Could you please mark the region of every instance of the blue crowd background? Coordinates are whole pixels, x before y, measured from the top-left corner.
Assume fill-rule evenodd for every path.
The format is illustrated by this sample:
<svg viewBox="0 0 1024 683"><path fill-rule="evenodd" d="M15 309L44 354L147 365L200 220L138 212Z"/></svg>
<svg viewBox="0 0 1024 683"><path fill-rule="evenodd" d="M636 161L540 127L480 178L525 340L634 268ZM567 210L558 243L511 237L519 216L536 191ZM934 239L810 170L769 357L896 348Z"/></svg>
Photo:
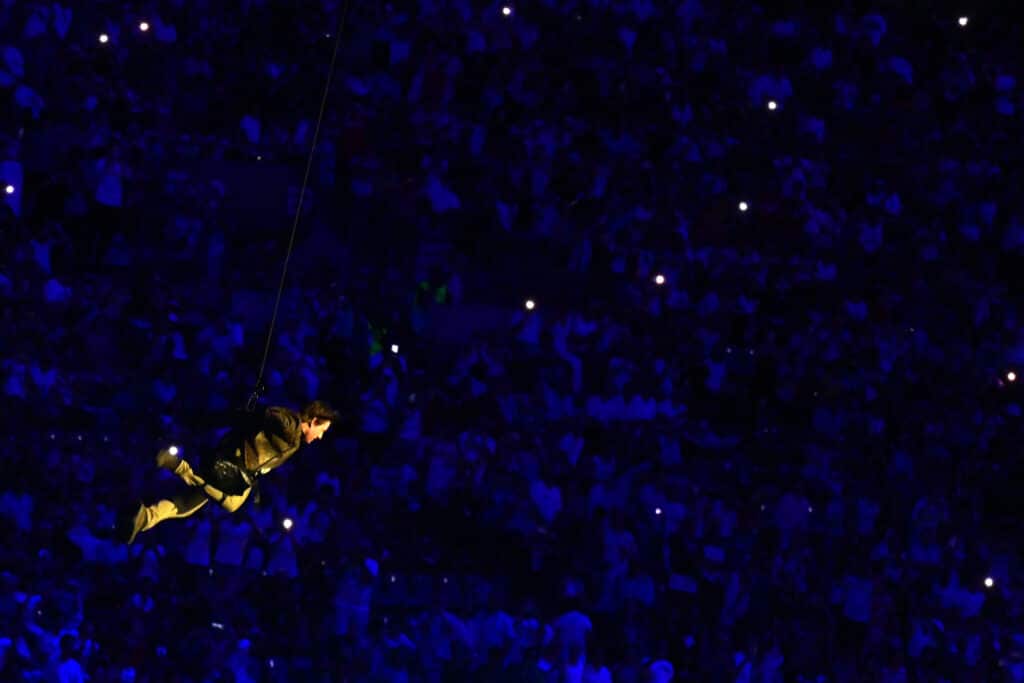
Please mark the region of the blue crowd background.
<svg viewBox="0 0 1024 683"><path fill-rule="evenodd" d="M1021 32L1008 3L864 3L548 0L506 5L462 0L351 3L269 359L265 405L331 400L345 418L262 484L262 501L231 515L212 507L118 545L111 532L118 506L174 491L175 481L152 465L157 449L173 442L199 461L232 411L245 403L256 376L343 3L268 0L53 3L0 2L0 371L4 425L0 480L0 677L3 681L626 681L1024 681L1020 543L1021 257Z"/></svg>

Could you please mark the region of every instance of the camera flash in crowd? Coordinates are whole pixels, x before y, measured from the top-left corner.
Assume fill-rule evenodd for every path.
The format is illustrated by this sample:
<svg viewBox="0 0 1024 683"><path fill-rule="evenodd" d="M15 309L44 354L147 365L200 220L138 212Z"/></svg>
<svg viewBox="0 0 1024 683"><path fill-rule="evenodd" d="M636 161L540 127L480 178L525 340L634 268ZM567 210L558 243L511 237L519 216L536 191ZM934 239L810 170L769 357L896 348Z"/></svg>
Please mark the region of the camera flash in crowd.
<svg viewBox="0 0 1024 683"><path fill-rule="evenodd" d="M658 507L656 507L654 511L656 516L657 514L659 517L662 513L662 508Z"/></svg>
<svg viewBox="0 0 1024 683"><path fill-rule="evenodd" d="M109 37L107 34L103 33L99 35L99 41L101 44L105 44L109 41Z"/></svg>
<svg viewBox="0 0 1024 683"><path fill-rule="evenodd" d="M1007 373L1006 377L1007 381L1011 382L1015 381L1017 377L1015 373L1016 372L1011 371Z"/></svg>
<svg viewBox="0 0 1024 683"><path fill-rule="evenodd" d="M502 14L507 17L512 15L512 9L511 7L506 5L502 7Z"/></svg>
<svg viewBox="0 0 1024 683"><path fill-rule="evenodd" d="M149 30L150 26L148 22L144 21L142 21L139 25L139 30L143 32L147 32Z"/></svg>
<svg viewBox="0 0 1024 683"><path fill-rule="evenodd" d="M773 100L770 100L767 104L768 109L771 111L775 111L777 108L777 102Z"/></svg>
<svg viewBox="0 0 1024 683"><path fill-rule="evenodd" d="M177 446L172 445L168 450L169 453L173 456L177 456L179 452L179 450Z"/></svg>
<svg viewBox="0 0 1024 683"><path fill-rule="evenodd" d="M994 585L994 581L992 577L986 577L984 581L984 585L988 588L992 588Z"/></svg>
<svg viewBox="0 0 1024 683"><path fill-rule="evenodd" d="M391 352L394 354L398 354L399 350L399 345L395 344L392 344L390 348L391 348Z"/></svg>
<svg viewBox="0 0 1024 683"><path fill-rule="evenodd" d="M958 24L962 27L966 27L969 21L968 17L964 16L960 16L958 20Z"/></svg>
<svg viewBox="0 0 1024 683"><path fill-rule="evenodd" d="M531 311L535 309L535 302L531 299L527 299L525 302L525 306L526 310Z"/></svg>
<svg viewBox="0 0 1024 683"><path fill-rule="evenodd" d="M5 190L6 194L10 195L14 193L15 192L15 188L13 185L10 184L6 185Z"/></svg>
<svg viewBox="0 0 1024 683"><path fill-rule="evenodd" d="M655 284L659 285L659 286L664 284L665 283L665 279L664 275L660 274L657 274L654 279Z"/></svg>
<svg viewBox="0 0 1024 683"><path fill-rule="evenodd" d="M747 202L743 201L740 201L738 209L742 212L746 212L748 210L749 206Z"/></svg>
<svg viewBox="0 0 1024 683"><path fill-rule="evenodd" d="M285 517L282 522L282 527L286 530L290 530L293 526L293 522L291 518Z"/></svg>

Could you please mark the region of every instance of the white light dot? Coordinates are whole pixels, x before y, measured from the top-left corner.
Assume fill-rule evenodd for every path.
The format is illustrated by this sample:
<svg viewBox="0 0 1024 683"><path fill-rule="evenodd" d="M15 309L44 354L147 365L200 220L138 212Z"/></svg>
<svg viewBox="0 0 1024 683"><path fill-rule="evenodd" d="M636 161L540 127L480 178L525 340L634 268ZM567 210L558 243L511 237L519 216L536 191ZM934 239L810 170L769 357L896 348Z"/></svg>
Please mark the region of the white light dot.
<svg viewBox="0 0 1024 683"><path fill-rule="evenodd" d="M502 9L502 14L507 17L511 15L512 11L511 7L505 5Z"/></svg>
<svg viewBox="0 0 1024 683"><path fill-rule="evenodd" d="M665 283L665 279L664 275L660 274L657 274L654 279L655 283L658 285L662 285Z"/></svg>
<svg viewBox="0 0 1024 683"><path fill-rule="evenodd" d="M399 350L399 345L395 344L391 344L391 350L393 354L398 354Z"/></svg>
<svg viewBox="0 0 1024 683"><path fill-rule="evenodd" d="M531 311L535 309L535 302L531 299L529 299L525 301L525 306L526 310L530 310Z"/></svg>
<svg viewBox="0 0 1024 683"><path fill-rule="evenodd" d="M104 33L99 35L99 42L102 44L106 44L109 40L109 36Z"/></svg>
<svg viewBox="0 0 1024 683"><path fill-rule="evenodd" d="M81 435L77 435L77 440L81 442L83 440L83 436Z"/></svg>
<svg viewBox="0 0 1024 683"><path fill-rule="evenodd" d="M448 578L444 576L443 581L444 584L448 584Z"/></svg>
<svg viewBox="0 0 1024 683"><path fill-rule="evenodd" d="M745 212L748 210L749 206L747 202L743 201L741 201L738 207L740 211Z"/></svg>
<svg viewBox="0 0 1024 683"><path fill-rule="evenodd" d="M50 435L50 439L53 440L55 440L55 434L51 433Z"/></svg>
<svg viewBox="0 0 1024 683"><path fill-rule="evenodd" d="M987 577L984 581L985 586L989 588L990 588L994 585L994 581L991 577Z"/></svg>
<svg viewBox="0 0 1024 683"><path fill-rule="evenodd" d="M958 24L962 27L963 27L967 26L969 19L965 16L961 16L958 20Z"/></svg>
<svg viewBox="0 0 1024 683"><path fill-rule="evenodd" d="M285 517L282 522L282 525L285 530L290 530L293 526L293 522L291 518L290 518Z"/></svg>
<svg viewBox="0 0 1024 683"><path fill-rule="evenodd" d="M778 105L777 104L774 100L770 100L767 105L768 109L772 111L776 110Z"/></svg>
<svg viewBox="0 0 1024 683"><path fill-rule="evenodd" d="M1017 377L1015 373L1016 372L1011 371L1007 373L1006 377L1008 381L1013 382L1015 381Z"/></svg>
<svg viewBox="0 0 1024 683"><path fill-rule="evenodd" d="M390 577L390 581L391 583L395 583L396 581L396 577L395 575L391 575Z"/></svg>
<svg viewBox="0 0 1024 683"><path fill-rule="evenodd" d="M174 456L178 455L179 449L175 446L171 446L168 450L171 455Z"/></svg>
<svg viewBox="0 0 1024 683"><path fill-rule="evenodd" d="M655 509L655 513L656 515L660 515L662 514L662 510L660 507L656 507Z"/></svg>
<svg viewBox="0 0 1024 683"><path fill-rule="evenodd" d="M813 507L809 506L808 508L808 512L811 513L813 513Z"/></svg>
<svg viewBox="0 0 1024 683"><path fill-rule="evenodd" d="M148 22L142 21L139 25L139 30L143 32L145 32L149 30L150 26Z"/></svg>
<svg viewBox="0 0 1024 683"><path fill-rule="evenodd" d="M9 195L14 193L16 188L12 185L8 184L5 188L5 192Z"/></svg>

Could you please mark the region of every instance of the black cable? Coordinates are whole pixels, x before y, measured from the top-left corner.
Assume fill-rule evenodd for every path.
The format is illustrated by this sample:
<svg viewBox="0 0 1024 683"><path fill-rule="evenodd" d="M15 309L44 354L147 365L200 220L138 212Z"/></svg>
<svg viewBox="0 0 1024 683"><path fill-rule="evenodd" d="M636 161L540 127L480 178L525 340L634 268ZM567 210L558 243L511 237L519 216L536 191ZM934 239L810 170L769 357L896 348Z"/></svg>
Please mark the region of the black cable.
<svg viewBox="0 0 1024 683"><path fill-rule="evenodd" d="M336 63L350 5L350 0L346 0L343 7L333 53L323 94L311 147L299 196L297 206L271 321L269 327L260 368L254 389L247 402L247 411L253 411L260 396L265 389L263 379L286 277L305 195L318 141L322 121L326 107L327 99L335 71Z"/></svg>

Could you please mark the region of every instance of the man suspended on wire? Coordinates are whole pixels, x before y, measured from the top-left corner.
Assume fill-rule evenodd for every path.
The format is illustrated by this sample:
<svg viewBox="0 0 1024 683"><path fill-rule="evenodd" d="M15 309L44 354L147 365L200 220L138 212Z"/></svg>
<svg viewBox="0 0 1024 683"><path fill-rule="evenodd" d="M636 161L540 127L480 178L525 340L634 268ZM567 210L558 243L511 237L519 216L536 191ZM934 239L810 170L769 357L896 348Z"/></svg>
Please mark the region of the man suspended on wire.
<svg viewBox="0 0 1024 683"><path fill-rule="evenodd" d="M140 532L148 530L167 519L188 517L200 509L211 499L230 512L237 511L249 496L256 479L287 461L301 446L322 438L337 416L336 411L324 401L314 401L298 412L284 407L269 407L262 413L249 414L238 423L221 442L208 462L204 461L199 473L194 472L189 463L179 457L174 447L162 449L156 456L156 464L180 477L190 487L170 499L160 500L151 505L140 504L125 512L118 521L118 534L129 545Z"/></svg>

